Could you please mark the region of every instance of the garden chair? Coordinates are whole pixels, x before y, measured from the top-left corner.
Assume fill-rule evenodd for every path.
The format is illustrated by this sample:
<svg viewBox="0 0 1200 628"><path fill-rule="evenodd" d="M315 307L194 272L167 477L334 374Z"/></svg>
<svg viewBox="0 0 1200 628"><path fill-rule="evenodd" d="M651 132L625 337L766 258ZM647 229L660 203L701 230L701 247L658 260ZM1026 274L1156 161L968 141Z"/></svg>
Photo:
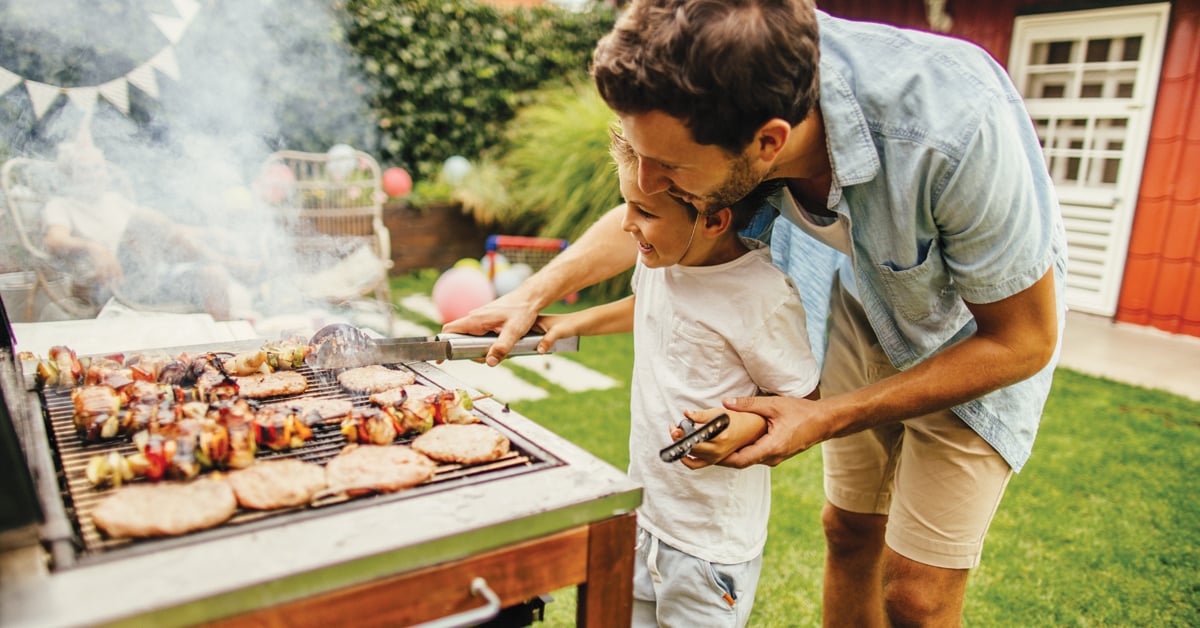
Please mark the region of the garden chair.
<svg viewBox="0 0 1200 628"><path fill-rule="evenodd" d="M102 304L92 302L86 295L91 294L91 287L79 277L70 273L66 261L50 253L43 243L44 226L41 211L47 199L56 194L63 177L53 161L17 157L7 160L0 169L0 188L3 192L4 205L0 207L6 231L16 236L14 244L18 247L15 262L20 271L5 275L10 297L22 292L19 311L10 311L18 304L9 302L10 314L15 320L30 322L57 319L94 317Z"/></svg>
<svg viewBox="0 0 1200 628"><path fill-rule="evenodd" d="M98 293L94 281L77 262L49 252L44 243L45 225L43 221L43 210L48 200L58 193L64 183L64 176L54 161L17 157L8 160L0 170L0 181L7 210L3 218L15 232L21 255L18 264L22 269L18 283L28 285L30 290L24 301L24 312L13 312L14 318L33 322L37 321L95 317L108 301L99 302L92 296ZM195 306L178 302L147 303L127 296L117 286L109 286L112 300L132 310L174 313L197 312ZM111 164L107 164L108 176L117 191L129 198L136 198L127 174Z"/></svg>
<svg viewBox="0 0 1200 628"><path fill-rule="evenodd" d="M366 153L346 148L343 154L279 151L267 157L258 182L260 196L278 209L280 221L288 233L303 278L299 284L306 297L343 307L367 296L383 318L381 331L391 334L393 327L393 308L388 271L392 267L390 233L383 223L382 205L386 196L382 191L381 170L376 160Z"/></svg>

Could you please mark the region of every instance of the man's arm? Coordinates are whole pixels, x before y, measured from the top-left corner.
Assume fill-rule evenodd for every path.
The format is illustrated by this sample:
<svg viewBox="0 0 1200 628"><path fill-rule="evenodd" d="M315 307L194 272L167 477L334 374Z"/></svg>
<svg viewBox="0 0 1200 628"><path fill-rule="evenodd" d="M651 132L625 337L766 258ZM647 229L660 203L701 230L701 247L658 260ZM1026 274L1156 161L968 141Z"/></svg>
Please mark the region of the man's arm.
<svg viewBox="0 0 1200 628"><path fill-rule="evenodd" d="M1052 269L1025 291L991 304L967 304L978 325L976 333L912 368L858 390L815 401L777 397L754 397L723 400L727 409L761 414L768 422L767 434L754 443L727 457L721 464L741 468L760 463L775 465L823 441L877 426L949 408L1021 381L1039 372L1050 360L1057 343L1058 327L1053 273Z"/></svg>
<svg viewBox="0 0 1200 628"><path fill-rule="evenodd" d="M48 251L55 255L66 256L77 253L87 255L91 262L95 272L96 279L105 285L122 278L123 272L119 261L115 254L96 241L74 235L69 227L58 224L50 224L42 238Z"/></svg>
<svg viewBox="0 0 1200 628"><path fill-rule="evenodd" d="M575 291L616 275L632 266L637 258L636 248L621 227L624 204L609 211L590 227L580 238L565 249L543 268L527 279L515 290L444 326L442 331L478 335L494 332L500 334L489 350L486 360L489 365L495 365L505 358L517 340L532 328L539 312L548 305Z"/></svg>

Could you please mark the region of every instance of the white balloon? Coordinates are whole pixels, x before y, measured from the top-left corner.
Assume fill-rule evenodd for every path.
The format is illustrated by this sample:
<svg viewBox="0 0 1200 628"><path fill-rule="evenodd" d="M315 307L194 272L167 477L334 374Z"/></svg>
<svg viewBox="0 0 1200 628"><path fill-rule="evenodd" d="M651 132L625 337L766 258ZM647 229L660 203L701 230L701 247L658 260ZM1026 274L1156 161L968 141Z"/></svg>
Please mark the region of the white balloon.
<svg viewBox="0 0 1200 628"><path fill-rule="evenodd" d="M472 167L471 163L464 157L459 155L455 155L447 158L443 165L443 176L448 183L452 185L457 185L462 182L471 171Z"/></svg>
<svg viewBox="0 0 1200 628"><path fill-rule="evenodd" d="M524 280L527 276L522 273L521 270L514 266L498 272L494 278L493 282L497 296L502 296L516 289Z"/></svg>
<svg viewBox="0 0 1200 628"><path fill-rule="evenodd" d="M494 253L495 275L510 268L510 264L506 257L500 253ZM481 271L487 276L493 276L492 267L493 261L493 257L486 254L479 259Z"/></svg>
<svg viewBox="0 0 1200 628"><path fill-rule="evenodd" d="M329 175L336 180L342 180L353 172L357 165L357 154L354 148L345 144L337 144L330 148L327 154L327 159L326 168Z"/></svg>

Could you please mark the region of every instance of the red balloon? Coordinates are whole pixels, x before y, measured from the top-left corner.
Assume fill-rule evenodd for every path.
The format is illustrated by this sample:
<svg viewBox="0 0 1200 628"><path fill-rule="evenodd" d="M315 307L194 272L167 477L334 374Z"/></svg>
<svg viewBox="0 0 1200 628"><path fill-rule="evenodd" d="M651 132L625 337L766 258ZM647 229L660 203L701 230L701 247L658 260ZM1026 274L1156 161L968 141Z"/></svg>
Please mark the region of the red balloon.
<svg viewBox="0 0 1200 628"><path fill-rule="evenodd" d="M396 198L405 196L412 190L412 180L409 174L404 169L397 167L391 167L384 171L382 175L382 189L389 197Z"/></svg>

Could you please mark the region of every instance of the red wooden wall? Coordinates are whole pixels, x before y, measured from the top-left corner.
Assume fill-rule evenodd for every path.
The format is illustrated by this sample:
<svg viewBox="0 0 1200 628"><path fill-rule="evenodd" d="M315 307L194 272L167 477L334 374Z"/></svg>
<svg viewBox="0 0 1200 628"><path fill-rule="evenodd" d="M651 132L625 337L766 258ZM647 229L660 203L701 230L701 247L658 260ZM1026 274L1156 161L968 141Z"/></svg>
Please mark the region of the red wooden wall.
<svg viewBox="0 0 1200 628"><path fill-rule="evenodd" d="M1116 314L1119 321L1152 326L1169 332L1200 336L1200 0L1175 0L1172 4L1171 19L1143 177L1134 218L1126 268ZM993 0L986 2L947 0L945 9L955 21L949 35L973 41L989 51L1001 64L1007 64L1013 21L1022 7L1077 9L1114 5L1040 2L1029 0ZM818 7L834 15L929 30L923 0L818 0Z"/></svg>

